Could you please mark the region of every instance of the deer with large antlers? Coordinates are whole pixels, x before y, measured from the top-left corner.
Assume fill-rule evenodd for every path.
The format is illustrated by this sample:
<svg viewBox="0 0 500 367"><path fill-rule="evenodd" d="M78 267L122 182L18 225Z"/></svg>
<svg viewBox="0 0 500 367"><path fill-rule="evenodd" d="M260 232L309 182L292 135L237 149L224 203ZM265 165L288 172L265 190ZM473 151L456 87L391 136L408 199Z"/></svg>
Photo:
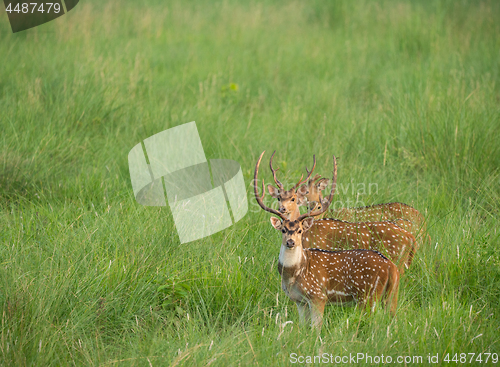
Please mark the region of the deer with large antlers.
<svg viewBox="0 0 500 367"><path fill-rule="evenodd" d="M278 179L276 173L280 168L274 169L272 163L276 151L274 151L270 159L269 165L275 182L278 188L268 184L268 191L270 195L278 200L279 204L279 211L289 217L296 217L300 215L299 207L306 204L305 188L301 187L298 191L297 188L303 183L309 179L316 165L316 160L314 155L313 158L313 167L310 173L308 170L308 175L305 180L302 180L303 174L297 184L294 185L290 190L286 190L283 185Z"/></svg>
<svg viewBox="0 0 500 367"><path fill-rule="evenodd" d="M260 162L264 153L262 153L255 169L254 178L254 191L256 199L261 208L280 217L271 217L271 222L274 228L282 232L282 242L280 251L278 268L282 279L282 287L285 292L297 305L300 322L311 320L311 326L321 329L325 304L330 303L345 303L356 301L362 308L368 305L374 307L376 301L381 301L385 306L389 305L392 315L396 312L399 283L399 273L397 268L392 262L379 252L370 250L329 251L320 249L304 248L303 239L313 225L314 217L323 213L328 206L316 211L310 211L294 219L289 219L281 212L268 207L262 202L265 195L264 180L262 184L262 197L258 193L258 170ZM328 205L331 203L335 189L336 169L336 162L334 156L334 172L332 188L328 200Z"/></svg>
<svg viewBox="0 0 500 367"><path fill-rule="evenodd" d="M415 250L415 237L405 229L412 225L406 219L399 225L390 221L364 222L349 222L328 218L316 220L308 231L304 233L302 241L304 247L331 250L364 249L376 250L383 253L399 266L400 272L404 273L404 267L409 267L412 261ZM295 188L302 182L302 178L289 192L293 193L289 198L297 197L295 201L288 200L284 211L282 208L284 200L280 196L280 212L290 220L296 220L300 215L299 207L304 199L305 191L302 186L295 192ZM276 176L277 169L273 168L271 156L270 167L275 181L280 189L273 188L278 195L287 192ZM316 207L312 211L321 213L315 214L316 218L326 211ZM263 154L262 152L257 165L258 171ZM315 165L308 173L308 180L312 174ZM326 204L330 205L326 199Z"/></svg>
<svg viewBox="0 0 500 367"><path fill-rule="evenodd" d="M406 204L398 202L379 204L370 206L351 208L342 208L335 210L326 212L325 215L329 217L350 222L381 221L392 221L412 234L417 239L422 238L426 232L426 222L424 216L416 209ZM323 178L319 175L315 175L315 177L311 179L305 184L301 186L298 190L301 196L298 205L305 205L310 209L320 209L327 200L322 196L322 192L326 187L329 179ZM311 173L306 169L309 178ZM430 236L427 235L428 239L430 243Z"/></svg>

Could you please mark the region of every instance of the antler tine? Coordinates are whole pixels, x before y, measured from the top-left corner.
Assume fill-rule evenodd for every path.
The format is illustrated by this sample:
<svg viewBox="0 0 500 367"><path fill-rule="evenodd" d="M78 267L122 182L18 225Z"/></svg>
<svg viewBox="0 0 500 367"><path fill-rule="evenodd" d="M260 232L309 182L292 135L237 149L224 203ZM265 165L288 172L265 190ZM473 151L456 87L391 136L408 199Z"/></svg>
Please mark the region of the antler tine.
<svg viewBox="0 0 500 367"><path fill-rule="evenodd" d="M279 169L279 168L275 170L276 169L273 169L272 163L276 150L275 150L272 155L270 161L270 168L273 174L274 180L275 182L278 186L280 190L284 190L283 184L277 179L276 174L276 173Z"/></svg>
<svg viewBox="0 0 500 367"><path fill-rule="evenodd" d="M306 171L308 174L308 176L307 176L305 181L309 180L315 168L316 164L315 154L314 156L313 154L313 166L311 170L312 171L308 171L307 166L306 167Z"/></svg>
<svg viewBox="0 0 500 367"><path fill-rule="evenodd" d="M303 183L307 181L310 177L315 168L316 164L315 154L314 156L313 154L313 159L314 161L312 169L310 172L307 169L307 167L306 166L306 171L307 171L308 175L305 180L302 180L303 176L304 175L301 175L301 179L299 181L292 189L293 190L297 189L298 186Z"/></svg>
<svg viewBox="0 0 500 367"><path fill-rule="evenodd" d="M286 218L283 214L278 211L268 207L264 205L263 200L265 196L265 189L264 180L262 180L262 196L259 196L258 191L257 184L258 186L258 170L263 156L265 152L266 151L263 151L260 156L255 169L254 176L254 191L256 199L261 208L273 214L277 215L283 220L287 219Z"/></svg>
<svg viewBox="0 0 500 367"><path fill-rule="evenodd" d="M303 174L302 174L300 179L298 183L297 184L293 186L291 190L296 190L299 185L305 182L305 179L304 181L302 180L303 176Z"/></svg>
<svg viewBox="0 0 500 367"><path fill-rule="evenodd" d="M309 183L309 185L313 183L314 183L320 179L321 177L321 175L317 174L309 181L308 185Z"/></svg>
<svg viewBox="0 0 500 367"><path fill-rule="evenodd" d="M336 188L337 166L336 156L333 156L334 167L331 191L329 197L328 197L326 205L322 205L322 209L313 212L311 211L300 216L296 221L300 221L308 217L314 217L322 214L327 210L331 203L333 199L333 196Z"/></svg>
<svg viewBox="0 0 500 367"><path fill-rule="evenodd" d="M321 175L320 174L316 174L312 179L313 182L316 181L321 178Z"/></svg>

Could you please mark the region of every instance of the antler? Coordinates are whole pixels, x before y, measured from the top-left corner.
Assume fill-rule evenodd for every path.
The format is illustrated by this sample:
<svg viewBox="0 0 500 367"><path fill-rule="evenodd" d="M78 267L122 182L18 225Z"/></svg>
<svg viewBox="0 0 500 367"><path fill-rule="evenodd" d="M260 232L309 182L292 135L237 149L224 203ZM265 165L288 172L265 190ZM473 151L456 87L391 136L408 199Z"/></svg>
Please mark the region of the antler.
<svg viewBox="0 0 500 367"><path fill-rule="evenodd" d="M303 176L304 175L301 175L301 179L299 181L292 189L292 190L296 190L300 184L301 184L307 181L310 177L315 168L316 164L315 154L314 156L313 154L313 161L314 159L312 170L310 171L311 172L307 171L307 167L306 166L306 170L308 173L308 175L305 180L302 180Z"/></svg>
<svg viewBox="0 0 500 367"><path fill-rule="evenodd" d="M307 166L305 167L306 169L307 174L308 172L308 177L307 175L306 182L309 179L316 166L315 155L313 156L314 160L313 166L310 172L307 168ZM322 176L316 175L313 179L313 181L318 178Z"/></svg>
<svg viewBox="0 0 500 367"><path fill-rule="evenodd" d="M258 170L263 156L265 152L266 151L263 151L260 156L255 169L254 176L254 191L256 199L261 208L271 213L279 216L282 220L286 220L286 218L283 214L278 211L268 207L264 205L263 200L265 196L265 193L264 180L262 180L262 192L263 192L261 197L259 196L258 191L257 185L258 183ZM282 189L282 186L280 182L276 179L275 172L272 168L272 157L271 159L271 170L273 170L273 174L276 182ZM274 157L274 152L273 155Z"/></svg>
<svg viewBox="0 0 500 367"><path fill-rule="evenodd" d="M275 170L272 165L273 158L275 154L276 150L275 150L272 155L270 161L270 168L272 172L274 179L275 182L280 190L284 191L284 188L282 183L277 179L276 174L276 173L279 169L279 168ZM264 152L261 154L264 154L265 150ZM260 164L260 161L259 162Z"/></svg>
<svg viewBox="0 0 500 367"><path fill-rule="evenodd" d="M308 217L315 217L322 214L327 210L333 199L333 196L336 188L337 168L337 163L336 158L337 157L333 156L334 167L331 191L326 203L322 207L320 210L314 211L309 211L309 212L302 215L297 218L297 221L301 222L300 221Z"/></svg>
<svg viewBox="0 0 500 367"><path fill-rule="evenodd" d="M308 186L310 186L314 183L321 178L321 175L317 174L310 180L309 179ZM306 166L306 170L307 172L307 168Z"/></svg>
<svg viewBox="0 0 500 367"><path fill-rule="evenodd" d="M316 182L317 181L321 178L321 175L319 174L317 174L307 182L307 187L309 191L310 192L313 186ZM308 172L310 171L307 171L307 167L306 166L306 171Z"/></svg>

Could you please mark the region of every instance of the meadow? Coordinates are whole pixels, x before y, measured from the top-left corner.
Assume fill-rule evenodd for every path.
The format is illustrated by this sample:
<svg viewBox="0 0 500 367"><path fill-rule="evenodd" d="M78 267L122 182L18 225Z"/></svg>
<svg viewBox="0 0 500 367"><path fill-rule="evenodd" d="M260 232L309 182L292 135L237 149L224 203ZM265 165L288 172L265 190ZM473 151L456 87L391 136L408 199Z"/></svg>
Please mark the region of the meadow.
<svg viewBox="0 0 500 367"><path fill-rule="evenodd" d="M0 364L16 366L74 365L117 366L279 366L293 364L299 356L364 354L358 365L370 364L367 356L390 356L397 365L429 365L428 356L438 356L438 365L455 365L453 355L467 352L466 365L492 365L486 353L500 353L500 230L500 3L492 0L261 1L88 1L82 1L69 14L39 27L12 34L5 11L0 12ZM281 180L291 185L317 157L316 173L331 177L332 154L338 157L338 190L334 201L362 205L398 201L412 205L425 215L432 242L420 248L413 263L402 279L396 318L379 309L370 316L353 307L328 306L320 337L308 328L299 327L296 307L282 291L277 266L281 235L269 224L269 215L257 206L250 186L257 157L265 150L265 161L275 149ZM241 165L248 191L249 213L234 226L202 240L180 245L169 207L143 207L134 200L126 156L132 147L152 134L195 120L207 158L233 159ZM269 184L273 178L264 163L261 175ZM396 356L407 357L403 364L396 363Z"/></svg>

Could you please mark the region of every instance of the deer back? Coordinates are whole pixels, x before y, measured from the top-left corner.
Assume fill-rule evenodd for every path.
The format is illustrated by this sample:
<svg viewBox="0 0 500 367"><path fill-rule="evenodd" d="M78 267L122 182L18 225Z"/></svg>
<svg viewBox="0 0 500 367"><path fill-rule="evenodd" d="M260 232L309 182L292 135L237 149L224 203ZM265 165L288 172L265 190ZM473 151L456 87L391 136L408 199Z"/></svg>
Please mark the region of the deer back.
<svg viewBox="0 0 500 367"><path fill-rule="evenodd" d="M411 263L415 249L415 239L413 235L394 223L389 221L373 222L358 222L354 223L333 219L322 219L314 222L308 232L304 233L302 243L305 248L317 248L329 250L366 249L377 250L384 254L395 263L398 264L401 270L404 266L408 267Z"/></svg>
<svg viewBox="0 0 500 367"><path fill-rule="evenodd" d="M376 301L388 296L397 290L399 283L399 273L397 268L389 259L379 252L375 251L362 249L342 251L332 251L317 249L305 249L305 260L300 272L296 269L292 272L282 272L290 299L300 302L300 297L310 300L317 299L333 303L344 303L354 301L364 304L371 300Z"/></svg>

